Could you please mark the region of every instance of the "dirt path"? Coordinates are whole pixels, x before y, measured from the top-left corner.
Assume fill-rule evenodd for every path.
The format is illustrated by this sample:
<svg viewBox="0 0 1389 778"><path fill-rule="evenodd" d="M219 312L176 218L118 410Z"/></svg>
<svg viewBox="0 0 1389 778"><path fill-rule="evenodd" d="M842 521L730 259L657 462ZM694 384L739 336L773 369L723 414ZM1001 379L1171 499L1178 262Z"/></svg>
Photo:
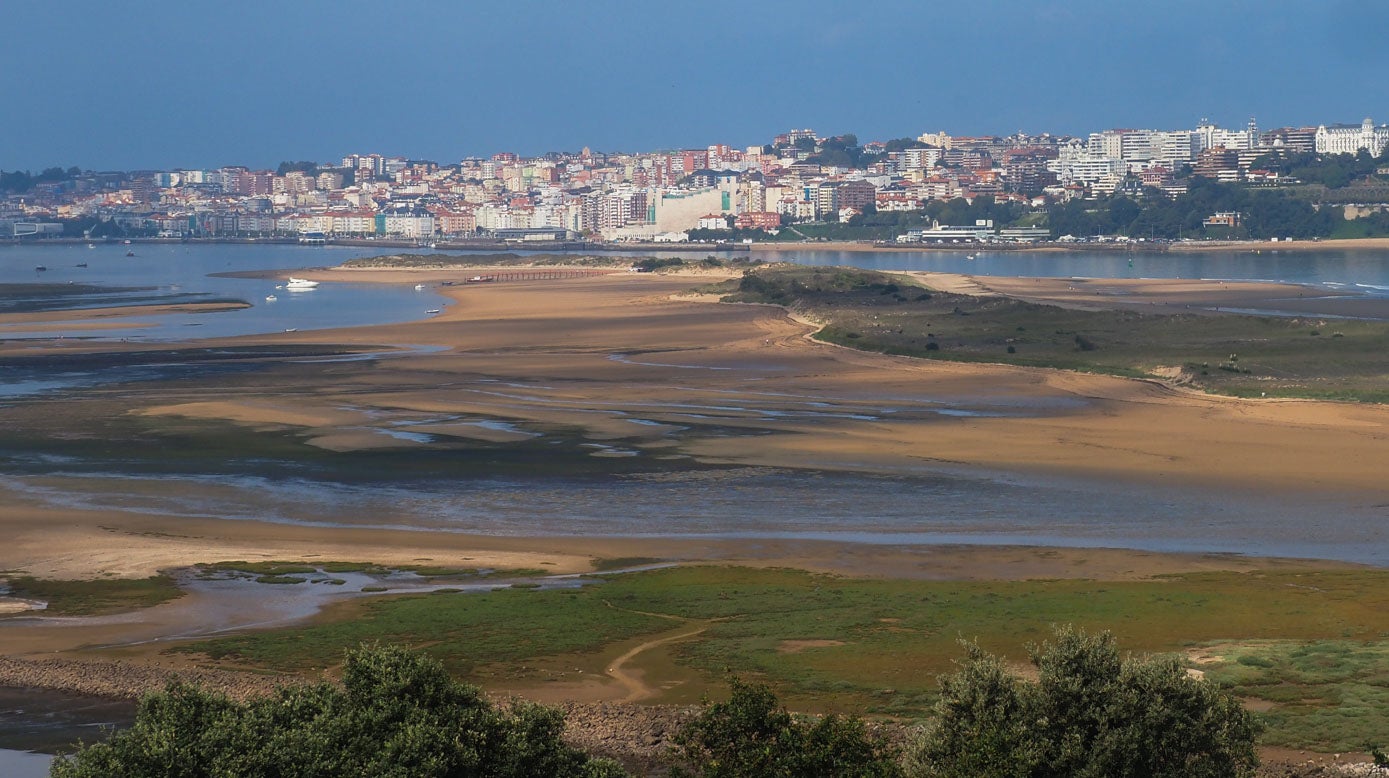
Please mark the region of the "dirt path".
<svg viewBox="0 0 1389 778"><path fill-rule="evenodd" d="M707 630L707 623L681 633L647 641L629 650L612 662L606 670L606 674L626 690L627 694L619 701L623 703L633 703L654 696L659 690L648 684L636 673L626 670L624 665L637 656L656 647L690 638Z"/></svg>

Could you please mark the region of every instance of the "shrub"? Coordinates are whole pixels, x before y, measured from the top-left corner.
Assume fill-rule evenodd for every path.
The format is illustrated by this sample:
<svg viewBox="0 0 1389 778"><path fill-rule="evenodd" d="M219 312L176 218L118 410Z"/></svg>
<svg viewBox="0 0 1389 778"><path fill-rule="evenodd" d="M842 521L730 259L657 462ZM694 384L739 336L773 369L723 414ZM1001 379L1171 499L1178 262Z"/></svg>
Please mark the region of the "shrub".
<svg viewBox="0 0 1389 778"><path fill-rule="evenodd" d="M241 704L190 685L176 683L142 699L133 728L54 762L52 778L229 776L391 776L403 778L570 776L577 778L613 778L624 774L612 761L592 759L561 742L563 715L556 710L522 702L502 711L488 702L477 688L454 682L437 661L399 649L364 648L348 652L341 688L327 683L283 689L276 695Z"/></svg>
<svg viewBox="0 0 1389 778"><path fill-rule="evenodd" d="M1138 778L1225 778L1250 774L1257 764L1254 745L1258 724L1233 696L1210 683L1189 677L1174 658L1123 659L1109 633L1091 636L1069 628L1057 629L1055 641L1029 649L1039 680L1026 683L1008 672L1001 661L969 643L959 672L942 679L936 719L911 756L908 774L938 778Z"/></svg>
<svg viewBox="0 0 1389 778"><path fill-rule="evenodd" d="M814 721L787 713L767 686L744 683L735 677L732 681L730 701L705 706L702 714L679 730L674 741L694 773L678 767L671 771L675 777L695 775L705 778L798 778L805 775L820 778L894 778L902 774L894 751L868 737L861 720L830 715Z"/></svg>

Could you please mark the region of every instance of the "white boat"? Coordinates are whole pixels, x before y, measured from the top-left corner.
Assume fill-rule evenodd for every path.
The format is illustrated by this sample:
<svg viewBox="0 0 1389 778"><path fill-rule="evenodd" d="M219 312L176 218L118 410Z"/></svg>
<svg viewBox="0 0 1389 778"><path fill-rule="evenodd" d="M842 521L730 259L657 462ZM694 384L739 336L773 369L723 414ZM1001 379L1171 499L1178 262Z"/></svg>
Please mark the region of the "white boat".
<svg viewBox="0 0 1389 778"><path fill-rule="evenodd" d="M440 309L429 309L424 312L427 314L437 314L441 312Z"/></svg>
<svg viewBox="0 0 1389 778"><path fill-rule="evenodd" d="M416 284L413 288L417 291L421 291L425 289L426 288L424 284Z"/></svg>
<svg viewBox="0 0 1389 778"><path fill-rule="evenodd" d="M299 278L291 277L285 285L285 288L293 290L298 289L303 290L316 288L320 282Z"/></svg>
<svg viewBox="0 0 1389 778"><path fill-rule="evenodd" d="M276 301L277 299L278 298L274 295L273 294L265 296L265 301L270 302Z"/></svg>

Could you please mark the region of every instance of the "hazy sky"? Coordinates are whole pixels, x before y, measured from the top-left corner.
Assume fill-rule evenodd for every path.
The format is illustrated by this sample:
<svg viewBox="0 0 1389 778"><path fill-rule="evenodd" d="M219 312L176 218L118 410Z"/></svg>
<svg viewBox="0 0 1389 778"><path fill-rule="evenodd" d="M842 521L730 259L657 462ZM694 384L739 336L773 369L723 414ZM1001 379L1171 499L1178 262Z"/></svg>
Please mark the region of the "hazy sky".
<svg viewBox="0 0 1389 778"><path fill-rule="evenodd" d="M1357 121L1367 115L1389 122L1389 3L1382 0L954 0L858 0L643 0L377 0L45 0L0 2L0 170L55 166L114 169L274 165L283 159L333 160L357 151L445 161L503 151L534 155L551 150L629 151L763 143L791 127L810 127L824 134L855 132L865 142L943 130L953 134L1080 133L1112 127L1191 128L1202 116L1235 127L1256 116L1261 127Z"/></svg>

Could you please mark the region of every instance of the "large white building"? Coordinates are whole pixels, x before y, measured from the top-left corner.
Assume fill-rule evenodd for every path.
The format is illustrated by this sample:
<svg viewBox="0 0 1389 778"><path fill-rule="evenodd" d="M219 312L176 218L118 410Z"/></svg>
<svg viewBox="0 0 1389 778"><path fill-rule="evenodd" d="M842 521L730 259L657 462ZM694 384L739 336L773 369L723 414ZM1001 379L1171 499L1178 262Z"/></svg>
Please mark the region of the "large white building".
<svg viewBox="0 0 1389 778"><path fill-rule="evenodd" d="M1366 117L1360 125L1334 125L1330 127L1323 125L1318 127L1315 136L1315 148L1318 153L1331 154L1353 154L1363 149L1375 156L1381 155L1389 144L1389 126L1375 126L1371 118Z"/></svg>
<svg viewBox="0 0 1389 778"><path fill-rule="evenodd" d="M1077 182L1087 184L1093 184L1099 181L1114 178L1120 178L1127 172L1128 166L1121 158L1091 151L1077 142L1059 148L1058 159L1047 161L1046 168L1056 174L1061 183Z"/></svg>
<svg viewBox="0 0 1389 778"><path fill-rule="evenodd" d="M1240 150L1251 149L1258 145L1259 139L1259 134L1256 123L1251 119L1248 126L1245 130L1235 131L1221 128L1204 120L1197 129L1195 133L1199 139L1201 151L1213 148L1223 148L1233 150Z"/></svg>

